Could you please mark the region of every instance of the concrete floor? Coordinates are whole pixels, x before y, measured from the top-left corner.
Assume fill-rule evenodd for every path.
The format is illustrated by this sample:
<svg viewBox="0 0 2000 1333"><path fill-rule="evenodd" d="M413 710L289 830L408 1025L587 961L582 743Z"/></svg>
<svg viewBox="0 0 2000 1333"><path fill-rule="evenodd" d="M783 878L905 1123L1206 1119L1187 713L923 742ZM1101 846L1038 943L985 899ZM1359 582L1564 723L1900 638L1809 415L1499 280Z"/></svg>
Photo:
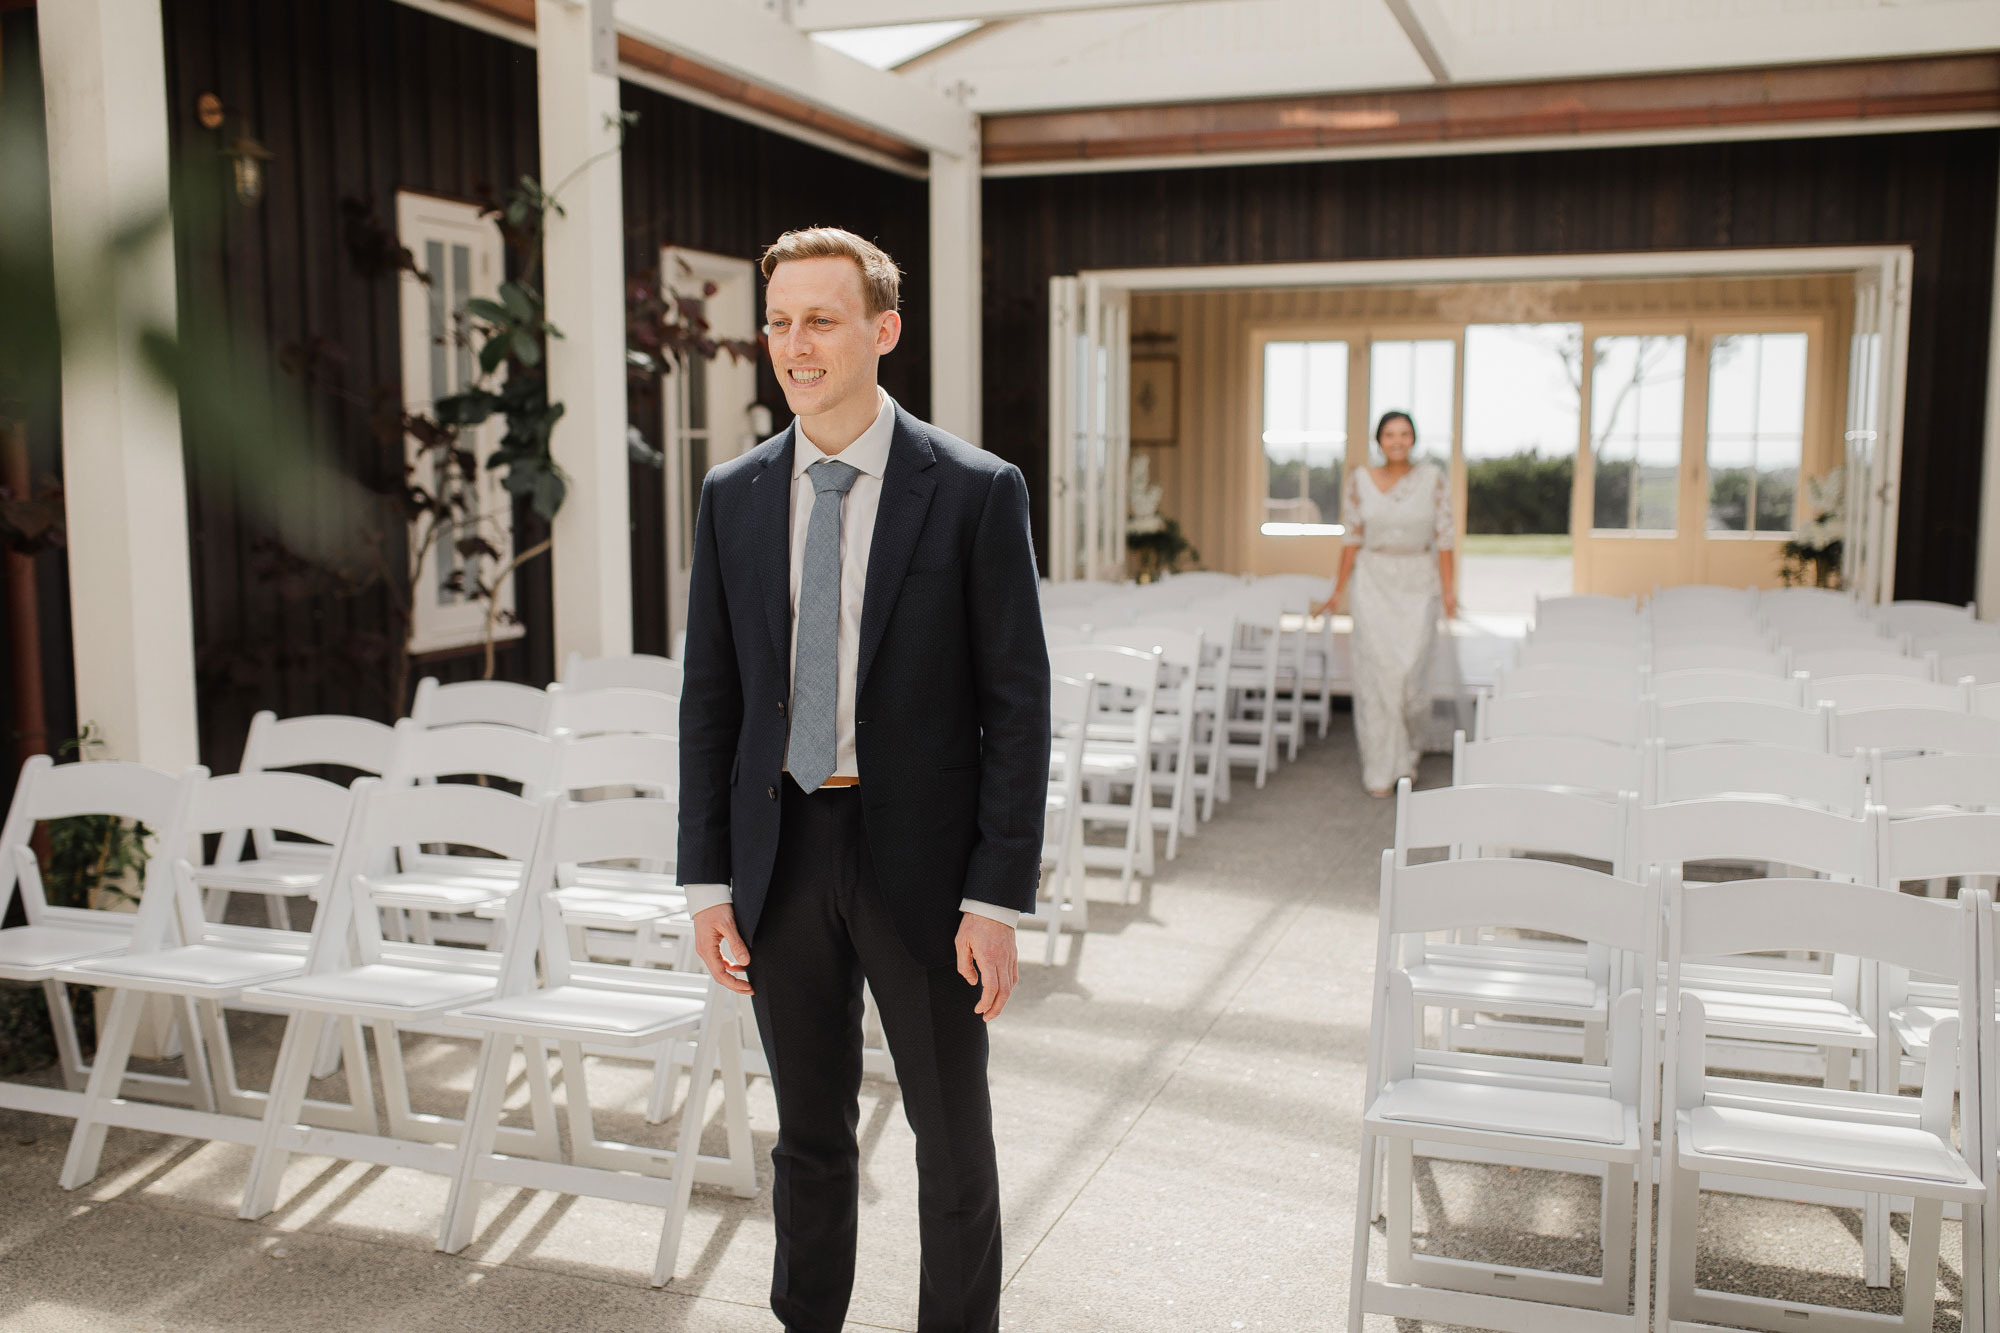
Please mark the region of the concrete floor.
<svg viewBox="0 0 2000 1333"><path fill-rule="evenodd" d="M1346 716L1259 792L1247 784L1133 906L1094 904L1089 937L1065 940L1057 967L1040 965L1041 935L1023 932L1023 986L994 1032L992 1073L1007 1224L1008 1333L1178 1333L1182 1330L1333 1330L1344 1326L1379 849L1391 838L1392 807L1361 794ZM274 1214L256 1225L233 1218L249 1151L113 1129L98 1182L72 1195L55 1186L69 1123L0 1111L0 1330L267 1333L272 1330L773 1330L764 1302L772 1248L768 1192L749 1202L698 1189L683 1250L683 1275L664 1293L647 1287L658 1215L632 1206L494 1188L472 1247L452 1258L431 1248L446 1184L423 1174L316 1159L295 1160ZM1595 1191L1572 1179L1442 1162L1418 1172L1418 1223L1431 1250L1595 1266ZM1856 1214L1712 1196L1704 1210L1704 1283L1884 1305L1901 1297L1860 1287ZM893 1084L864 1088L861 1256L850 1329L915 1330L917 1270L912 1142ZM413 1076L447 1110L470 1083L464 1051L447 1042L412 1041ZM636 1117L645 1082L636 1070L606 1067L594 1097ZM1937 1328L1957 1329L1957 1225L1947 1224ZM248 1083L268 1071L275 1028L252 1018L240 1027ZM774 1121L766 1084L752 1083L752 1113L765 1182Z"/></svg>

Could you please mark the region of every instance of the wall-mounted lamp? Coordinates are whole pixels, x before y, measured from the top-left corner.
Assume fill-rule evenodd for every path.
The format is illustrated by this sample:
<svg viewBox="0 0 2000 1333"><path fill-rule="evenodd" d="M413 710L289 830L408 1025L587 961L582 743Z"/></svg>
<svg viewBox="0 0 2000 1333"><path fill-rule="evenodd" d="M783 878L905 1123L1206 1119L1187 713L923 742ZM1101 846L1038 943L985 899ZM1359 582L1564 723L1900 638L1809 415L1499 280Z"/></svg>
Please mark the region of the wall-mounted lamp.
<svg viewBox="0 0 2000 1333"><path fill-rule="evenodd" d="M246 122L240 117L241 132L235 140L219 151L231 161L236 196L245 207L255 205L261 198L264 186L264 164L276 156L250 134ZM203 127L212 130L220 130L225 122L226 110L219 97L212 93L204 93L197 100L197 119Z"/></svg>

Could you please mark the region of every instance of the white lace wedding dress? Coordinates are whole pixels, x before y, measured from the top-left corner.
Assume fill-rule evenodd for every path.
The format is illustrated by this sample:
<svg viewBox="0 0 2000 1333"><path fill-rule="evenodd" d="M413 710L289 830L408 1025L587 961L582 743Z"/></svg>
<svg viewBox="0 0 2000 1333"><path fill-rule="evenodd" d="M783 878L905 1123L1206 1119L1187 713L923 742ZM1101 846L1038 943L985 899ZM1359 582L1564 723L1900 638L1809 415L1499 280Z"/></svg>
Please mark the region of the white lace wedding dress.
<svg viewBox="0 0 2000 1333"><path fill-rule="evenodd" d="M1344 544L1360 546L1347 595L1352 620L1353 710L1364 784L1370 791L1391 788L1400 776L1413 775L1430 725L1433 661L1441 599L1437 552L1453 545L1453 526L1447 481L1438 467L1421 462L1383 492L1367 467L1351 471L1343 491L1342 521L1346 529Z"/></svg>

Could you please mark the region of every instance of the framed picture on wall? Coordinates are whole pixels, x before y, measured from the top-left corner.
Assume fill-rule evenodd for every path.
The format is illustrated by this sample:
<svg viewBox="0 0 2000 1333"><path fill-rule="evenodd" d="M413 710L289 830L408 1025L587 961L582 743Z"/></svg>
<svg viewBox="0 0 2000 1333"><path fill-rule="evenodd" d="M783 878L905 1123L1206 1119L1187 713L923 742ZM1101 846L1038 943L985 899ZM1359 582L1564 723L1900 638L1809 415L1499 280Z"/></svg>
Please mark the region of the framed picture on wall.
<svg viewBox="0 0 2000 1333"><path fill-rule="evenodd" d="M1134 356L1130 363L1131 409L1131 442L1136 445L1176 445L1178 427L1177 358L1170 356Z"/></svg>

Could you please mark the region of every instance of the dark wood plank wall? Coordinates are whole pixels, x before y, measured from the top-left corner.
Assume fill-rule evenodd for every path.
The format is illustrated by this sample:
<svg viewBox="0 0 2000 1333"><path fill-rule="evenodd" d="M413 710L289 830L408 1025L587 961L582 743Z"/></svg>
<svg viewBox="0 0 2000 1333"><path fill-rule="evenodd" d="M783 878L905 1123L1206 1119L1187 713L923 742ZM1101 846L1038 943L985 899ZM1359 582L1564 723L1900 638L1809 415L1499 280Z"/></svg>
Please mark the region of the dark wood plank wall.
<svg viewBox="0 0 2000 1333"><path fill-rule="evenodd" d="M905 331L899 348L881 364L881 383L902 405L923 416L930 406L927 186L923 181L869 166L627 82L622 106L639 117L628 132L623 156L628 272L638 274L658 268L661 248L668 245L755 260L767 244L788 229L817 225L843 226L880 244L905 270L902 298ZM667 648L664 493L659 471L636 463L631 472L635 649L662 654ZM662 410L657 396L634 389L630 418L657 447ZM791 418L766 359L759 364L758 397L780 427Z"/></svg>
<svg viewBox="0 0 2000 1333"><path fill-rule="evenodd" d="M1046 534L1047 280L1084 269L1335 260L1908 243L1916 256L1896 582L1899 596L1968 601L1974 588L2000 132L1982 131L991 179L985 184L985 443L1022 467L1030 482L1038 534Z"/></svg>

